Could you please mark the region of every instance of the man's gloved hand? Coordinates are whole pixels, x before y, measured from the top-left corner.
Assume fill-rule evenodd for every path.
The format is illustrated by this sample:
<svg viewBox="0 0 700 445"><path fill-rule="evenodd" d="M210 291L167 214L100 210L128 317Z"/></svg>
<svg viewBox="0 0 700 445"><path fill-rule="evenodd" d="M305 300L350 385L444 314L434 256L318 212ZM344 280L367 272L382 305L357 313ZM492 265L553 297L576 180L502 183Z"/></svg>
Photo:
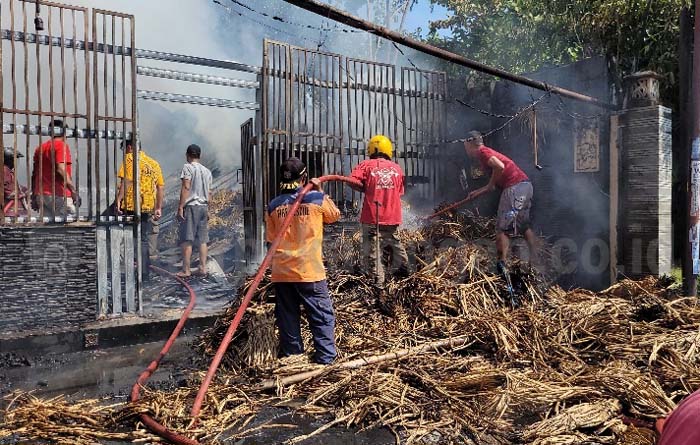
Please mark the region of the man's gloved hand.
<svg viewBox="0 0 700 445"><path fill-rule="evenodd" d="M72 196L73 202L76 208L78 208L81 206L82 202L81 197L76 193L75 192Z"/></svg>

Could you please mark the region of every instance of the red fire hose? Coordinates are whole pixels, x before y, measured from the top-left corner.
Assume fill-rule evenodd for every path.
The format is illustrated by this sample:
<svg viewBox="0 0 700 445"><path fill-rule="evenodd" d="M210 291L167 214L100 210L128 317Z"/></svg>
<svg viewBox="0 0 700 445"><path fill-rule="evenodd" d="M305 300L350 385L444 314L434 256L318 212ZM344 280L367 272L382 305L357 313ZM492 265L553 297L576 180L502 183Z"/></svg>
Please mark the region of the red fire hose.
<svg viewBox="0 0 700 445"><path fill-rule="evenodd" d="M152 269L161 274L170 276L181 283L187 289L190 298L188 306L184 310L178 323L155 360L151 362L138 378L132 389L131 398L132 403L138 401L140 394L140 389L158 368L161 361L169 351L177 337L183 328L187 319L195 305L196 299L196 295L191 287L182 279L166 270L151 266ZM166 439L176 444L189 445L198 445L197 441L187 438L169 430L159 423L146 413L142 413L139 417L144 424L149 430Z"/></svg>
<svg viewBox="0 0 700 445"><path fill-rule="evenodd" d="M248 305L256 291L264 275L272 260L272 256L278 247L286 230L289 226L304 196L314 187L310 182L299 193L297 198L288 212L279 230L279 234L273 241L242 301L211 363L195 399L191 412L194 421L199 413L205 396L208 389ZM195 303L195 294L191 288L184 280L161 269L153 267L156 271L171 275L185 286L190 294L190 303L182 314L181 318L159 355L139 377L132 390L131 399L133 403L138 400L141 387L159 366L160 362L172 345L182 329ZM145 413L140 415L140 419L149 430L173 443L180 445L200 445L197 441L181 435L169 430ZM318 178L321 183L331 181L339 181L362 187L362 182L348 177L337 175L329 175Z"/></svg>

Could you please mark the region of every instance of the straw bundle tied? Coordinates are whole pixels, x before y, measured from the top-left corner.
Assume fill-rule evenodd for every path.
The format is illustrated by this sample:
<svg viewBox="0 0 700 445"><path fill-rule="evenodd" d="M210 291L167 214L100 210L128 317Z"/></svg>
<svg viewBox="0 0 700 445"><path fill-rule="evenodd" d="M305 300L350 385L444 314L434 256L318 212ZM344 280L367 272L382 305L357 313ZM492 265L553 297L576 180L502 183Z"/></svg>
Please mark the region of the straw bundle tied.
<svg viewBox="0 0 700 445"><path fill-rule="evenodd" d="M96 431L121 428L134 438L145 437L138 424L129 424L128 413L147 411L169 428L211 443L249 436L268 428L277 430L291 426L260 423L258 414L271 406L286 406L327 422L318 431L291 439L292 444L301 442L332 427L363 429L385 427L394 432L398 443L511 444L654 444L650 430L622 425L621 415L647 422L668 413L683 396L700 387L700 311L693 300L679 297L668 281L651 278L635 281L625 280L599 293L582 290L563 291L522 262L511 266L513 284L524 305L513 310L502 279L494 274L490 240L480 242L493 234L493 221L466 214L457 214L414 231L403 230L400 235L418 262L418 271L407 277L391 279L386 293L379 293L356 269L360 264L360 236L346 232L327 242L328 279L336 313L337 363L324 367L310 363L306 356L277 359L273 287L267 277L248 309L214 384L210 388L199 423L191 429L188 414L201 374L191 376L191 386L173 391L146 390L142 401L125 413L108 407L100 415L116 419L117 423L98 420ZM36 403L55 405L61 401L42 401L21 395L6 411L0 427L0 439L14 426L22 437L43 437L55 443L75 443L63 416L37 421L30 409ZM235 302L197 342L197 349L205 359L213 353L239 306ZM97 410L98 401L86 401L76 409L83 411ZM313 350L308 327L302 326L307 351ZM551 270L545 255L544 271Z"/></svg>

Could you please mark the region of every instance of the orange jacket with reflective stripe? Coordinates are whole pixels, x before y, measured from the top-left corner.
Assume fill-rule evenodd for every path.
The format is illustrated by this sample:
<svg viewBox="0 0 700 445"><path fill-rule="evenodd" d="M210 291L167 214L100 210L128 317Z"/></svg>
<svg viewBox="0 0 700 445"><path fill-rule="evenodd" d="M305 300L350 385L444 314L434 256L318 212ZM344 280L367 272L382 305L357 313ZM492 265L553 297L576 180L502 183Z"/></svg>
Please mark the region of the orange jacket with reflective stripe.
<svg viewBox="0 0 700 445"><path fill-rule="evenodd" d="M291 224L285 232L278 248L273 256L272 265L272 282L314 282L324 280L326 276L322 255L323 224L333 223L339 220L340 212L330 198L322 192L310 191L304 197L294 216ZM272 242L279 232L279 229L289 210L298 196L299 189L293 193L282 194L271 201L265 215L267 241Z"/></svg>

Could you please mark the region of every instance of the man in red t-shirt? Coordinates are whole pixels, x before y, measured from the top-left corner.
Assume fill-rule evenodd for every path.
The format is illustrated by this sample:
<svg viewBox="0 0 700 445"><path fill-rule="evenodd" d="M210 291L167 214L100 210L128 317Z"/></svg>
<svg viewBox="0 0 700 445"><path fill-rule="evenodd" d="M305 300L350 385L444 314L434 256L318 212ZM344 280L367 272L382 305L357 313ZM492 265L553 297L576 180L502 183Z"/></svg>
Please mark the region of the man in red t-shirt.
<svg viewBox="0 0 700 445"><path fill-rule="evenodd" d="M38 212L43 207L43 216L51 218L58 216L74 216L81 202L72 180L72 161L70 148L65 141L65 128L62 120L53 120L48 128L53 137L35 149L33 160L32 183L32 208Z"/></svg>
<svg viewBox="0 0 700 445"><path fill-rule="evenodd" d="M393 267L397 268L399 272L404 275L408 273L408 257L405 249L397 236L397 230L402 221L401 197L404 192L404 174L400 166L391 160L393 149L391 141L387 137L380 135L376 135L370 139L367 149L370 159L363 161L352 170L351 177L362 182L363 186L359 191L364 192L364 198L360 221L362 225L363 239L363 257L367 259L368 272L375 280L377 286L383 289L385 278L385 271L381 261L376 261L386 247L390 247L392 251Z"/></svg>
<svg viewBox="0 0 700 445"><path fill-rule="evenodd" d="M491 175L488 184L470 193L469 198L473 199L499 188L501 193L498 209L496 243L499 259L496 267L500 273L506 274L506 264L509 248L510 236L524 235L530 250L531 262L534 262L536 255L537 238L530 226L530 212L533 189L528 177L510 158L484 145L482 135L476 131L470 131L464 144L467 155L471 158L479 161L484 172L491 171Z"/></svg>

